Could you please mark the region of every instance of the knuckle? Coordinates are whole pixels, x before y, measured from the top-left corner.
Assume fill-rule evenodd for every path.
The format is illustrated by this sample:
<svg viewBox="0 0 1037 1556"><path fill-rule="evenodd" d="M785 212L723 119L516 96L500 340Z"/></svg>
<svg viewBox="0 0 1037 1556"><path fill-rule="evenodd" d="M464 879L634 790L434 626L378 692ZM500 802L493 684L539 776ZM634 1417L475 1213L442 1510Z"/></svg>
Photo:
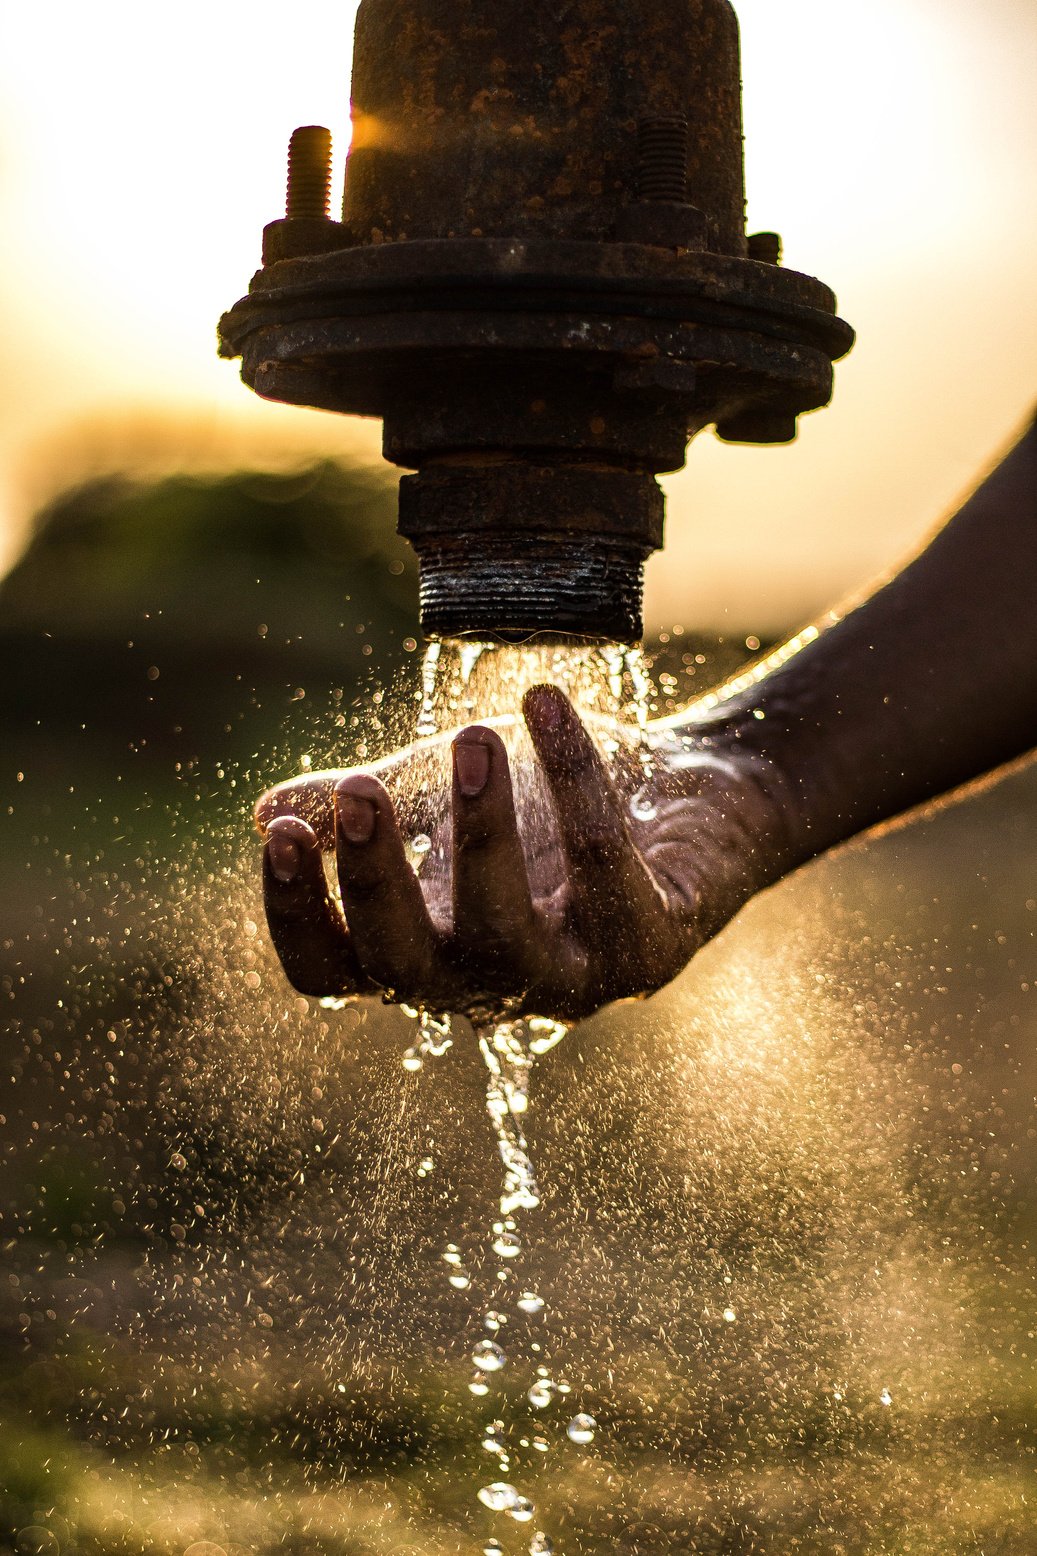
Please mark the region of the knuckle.
<svg viewBox="0 0 1037 1556"><path fill-rule="evenodd" d="M341 883L344 897L349 901L359 904L376 903L387 896L388 882L383 871L355 870L342 872Z"/></svg>
<svg viewBox="0 0 1037 1556"><path fill-rule="evenodd" d="M473 819L457 829L455 837L455 852L461 857L487 853L501 842L501 834L498 828L490 824L477 822Z"/></svg>

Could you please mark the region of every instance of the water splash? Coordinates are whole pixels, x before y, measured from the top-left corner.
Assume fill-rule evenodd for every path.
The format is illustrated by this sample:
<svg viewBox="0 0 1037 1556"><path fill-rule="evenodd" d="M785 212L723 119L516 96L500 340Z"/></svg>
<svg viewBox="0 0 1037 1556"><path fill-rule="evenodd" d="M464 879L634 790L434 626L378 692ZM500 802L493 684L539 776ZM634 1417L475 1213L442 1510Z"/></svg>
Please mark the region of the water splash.
<svg viewBox="0 0 1037 1556"><path fill-rule="evenodd" d="M422 669L422 692L421 709L416 728L416 733L419 738L433 737L438 731L439 723L437 704L437 689L438 671L442 645L439 640L433 639L427 644Z"/></svg>
<svg viewBox="0 0 1037 1556"><path fill-rule="evenodd" d="M440 1014L402 1004L401 1009L408 1017L418 1023L418 1036L416 1042L405 1051L401 1059L402 1066L407 1072L415 1073L422 1070L426 1057L439 1058L453 1046L452 1017L448 1014Z"/></svg>
<svg viewBox="0 0 1037 1556"><path fill-rule="evenodd" d="M507 746L517 812L531 834L554 825L551 805L519 712L527 689L545 682L558 686L575 702L608 762L626 745L635 752L647 784L652 772L647 727L652 705L652 684L642 651L618 644L532 643L513 646L472 641L427 644L416 736L426 742L476 718L494 724ZM567 1024L537 1015L517 1018L502 1010L490 1012L472 1028L486 1069L486 1107L503 1170L498 1217L490 1233L489 1250L498 1259L497 1288L500 1294L527 1251L515 1217L539 1208L540 1189L524 1130L535 1063L565 1037ZM480 1312L480 1336L469 1352L476 1369L468 1390L481 1400L511 1359L497 1340L508 1318L499 1294ZM417 1023L417 1039L403 1054L403 1069L414 1074L453 1045L451 1016L405 1005L405 1013ZM506 1480L477 1492L482 1504L521 1523L534 1520L534 1503ZM444 741L430 745L419 782L423 794L451 792ZM542 1411L569 1391L540 1365L531 1381L522 1385L527 1406ZM407 856L418 873L436 856L435 827L424 824L411 833ZM469 1291L474 1282L458 1247L450 1243L444 1253L448 1282L455 1291ZM512 1463L500 1421L480 1439L504 1469ZM513 1307L528 1319L545 1313L544 1298L524 1285ZM593 1417L580 1415L567 1428L571 1441L583 1444L593 1438ZM631 802L635 819L648 820L652 801L646 786ZM539 1529L528 1547L535 1554L554 1550L550 1536ZM537 1453L548 1452L548 1436L538 1433L521 1441ZM540 1353L540 1340L527 1339L532 1353ZM442 763L438 777L432 768L438 755Z"/></svg>
<svg viewBox="0 0 1037 1556"><path fill-rule="evenodd" d="M428 740L476 717L495 723L508 749L517 809L532 831L551 825L551 812L518 710L526 689L546 681L559 686L575 701L607 759L614 758L624 741L635 746L646 780L652 773L647 731L652 695L650 678L641 651L620 645L528 644L518 647L469 641L453 644L429 643L422 669L421 708L415 731L420 740ZM515 1218L540 1207L541 1194L525 1133L534 1065L563 1039L568 1025L542 1016L511 1017L501 1010L474 1024L475 1037L487 1072L486 1106L503 1170L498 1219L493 1224L490 1249L499 1262L497 1287L506 1287L526 1249ZM482 1335L470 1352L476 1370L467 1387L478 1399L485 1396L510 1359L497 1339L507 1321L498 1298L480 1314ZM403 1055L404 1069L414 1072L449 1048L454 1036L449 1016L403 1006L419 1027L418 1039ZM482 1505L524 1523L534 1519L534 1503L508 1482L499 1481L477 1492ZM524 1391L528 1406L544 1410L569 1388L551 1379L542 1365ZM472 1283L458 1247L451 1243L444 1254L450 1285L467 1291ZM482 1445L505 1469L512 1463L499 1421L483 1434ZM412 837L407 852L416 871L435 853L433 839L423 828ZM513 1305L526 1318L543 1315L546 1305L540 1294L524 1286ZM589 1443L594 1433L593 1417L575 1416L567 1432L575 1443ZM532 1553L551 1553L554 1544L544 1530L537 1530L528 1546ZM550 1444L540 1432L521 1442L542 1455ZM530 1349L539 1354L541 1343L532 1340ZM445 764L441 788L449 788ZM483 1550L500 1548L493 1540Z"/></svg>

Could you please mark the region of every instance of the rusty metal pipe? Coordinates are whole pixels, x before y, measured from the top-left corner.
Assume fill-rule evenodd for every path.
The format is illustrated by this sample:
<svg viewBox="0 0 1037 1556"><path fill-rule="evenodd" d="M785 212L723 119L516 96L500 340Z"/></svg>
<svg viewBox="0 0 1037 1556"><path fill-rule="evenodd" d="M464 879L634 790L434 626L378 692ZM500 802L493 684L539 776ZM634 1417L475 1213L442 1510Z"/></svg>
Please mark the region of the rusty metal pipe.
<svg viewBox="0 0 1037 1556"><path fill-rule="evenodd" d="M655 475L683 466L688 438L707 425L738 441L789 441L800 413L828 403L834 362L853 342L826 286L778 266L779 239L745 233L738 28L729 0L475 0L362 0L356 21L352 136L341 221L290 212L264 233L264 263L246 296L221 321L221 352L242 358L243 380L265 397L383 419L385 458L416 473L401 481L400 523L421 561L423 627L437 634L566 632L628 640L640 637L643 560L662 543L662 502Z"/></svg>

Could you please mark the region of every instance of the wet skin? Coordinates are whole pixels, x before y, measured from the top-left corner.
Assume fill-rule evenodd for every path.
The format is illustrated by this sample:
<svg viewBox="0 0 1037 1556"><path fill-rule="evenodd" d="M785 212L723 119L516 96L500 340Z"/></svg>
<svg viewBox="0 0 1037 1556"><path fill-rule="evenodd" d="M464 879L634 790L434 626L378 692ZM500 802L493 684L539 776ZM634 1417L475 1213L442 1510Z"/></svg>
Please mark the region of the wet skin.
<svg viewBox="0 0 1037 1556"><path fill-rule="evenodd" d="M451 739L452 793L420 881L411 865L389 788L406 776L407 754L371 769L292 780L262 796L256 820L264 834L265 907L273 941L291 984L307 995L386 994L394 999L462 1012L494 1008L568 1018L580 1017L615 999L644 995L666 984L753 893L785 871L788 853L782 803L760 757L704 732L700 738L659 728L652 733L653 772L648 781L637 759L606 764L597 745L562 692L544 685L528 692L522 709L555 817L522 842L506 748L493 728L472 725ZM321 854L334 842L342 908L328 888ZM639 793L638 815L629 803Z"/></svg>
<svg viewBox="0 0 1037 1556"><path fill-rule="evenodd" d="M612 1000L646 994L668 982L756 891L819 853L1037 749L1037 423L1031 422L1015 446L922 552L868 597L800 636L770 660L715 694L710 715L698 709L650 728L655 767L648 783L638 762L605 764L572 707L556 688L534 687L522 709L550 804L533 810L521 837L506 751L492 728L473 726L454 737L452 793L429 823L435 842L419 880L410 866L390 790L422 761L420 745L374 769L290 781L262 797L256 817L266 836L264 875L269 928L290 981L306 994L382 993L446 1011L500 1010L577 1018ZM321 846L334 844L343 908L327 889Z"/></svg>

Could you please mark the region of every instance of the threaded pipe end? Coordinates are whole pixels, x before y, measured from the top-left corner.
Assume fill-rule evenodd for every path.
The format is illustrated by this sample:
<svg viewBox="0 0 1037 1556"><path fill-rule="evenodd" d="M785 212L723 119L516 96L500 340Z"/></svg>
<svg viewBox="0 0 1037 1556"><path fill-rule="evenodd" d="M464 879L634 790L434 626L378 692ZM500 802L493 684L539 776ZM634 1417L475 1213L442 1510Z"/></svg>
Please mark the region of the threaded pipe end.
<svg viewBox="0 0 1037 1556"><path fill-rule="evenodd" d="M682 203L687 201L689 128L686 116L643 117L638 123L638 195L643 200Z"/></svg>
<svg viewBox="0 0 1037 1556"><path fill-rule="evenodd" d="M328 128L320 126L304 126L296 129L291 136L288 154L288 171L286 201L286 218L328 219L330 211L332 138Z"/></svg>
<svg viewBox="0 0 1037 1556"><path fill-rule="evenodd" d="M472 632L521 639L537 633L568 634L633 643L642 635L642 581L644 560L662 544L664 501L652 476L629 471L578 466L543 467L516 463L486 466L435 465L400 480L400 532L412 542L419 559L422 625L426 633L447 636Z"/></svg>
<svg viewBox="0 0 1037 1556"><path fill-rule="evenodd" d="M425 538L419 546L421 625L426 635L455 636L471 633L513 640L546 633L622 642L637 642L643 634L642 611L644 548L601 538L560 534L503 534L487 532Z"/></svg>

